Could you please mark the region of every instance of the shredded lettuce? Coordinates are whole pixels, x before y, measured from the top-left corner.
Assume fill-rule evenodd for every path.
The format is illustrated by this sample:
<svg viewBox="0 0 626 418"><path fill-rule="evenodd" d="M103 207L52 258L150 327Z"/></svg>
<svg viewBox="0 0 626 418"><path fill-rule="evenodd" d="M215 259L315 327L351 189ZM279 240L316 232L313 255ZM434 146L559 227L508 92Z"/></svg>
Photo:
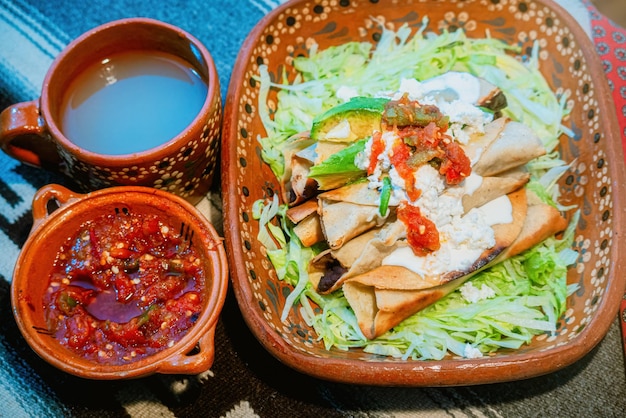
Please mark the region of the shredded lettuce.
<svg viewBox="0 0 626 418"><path fill-rule="evenodd" d="M508 106L504 111L506 115L531 127L543 141L548 153L527 166L532 178L528 186L544 201L562 210L572 209L559 204L557 181L567 168L556 149L560 134L570 132L561 122L567 114L566 97L554 94L539 70L538 49L536 44L529 57L519 58L519 49L492 38L472 39L461 32L424 33L427 23L424 19L424 25L414 35L406 24L395 31L384 29L375 50L370 43L352 42L322 50L313 45L308 56L293 59L297 75L290 81L287 74L269 74L267 66L260 66L259 111L266 130L266 137L259 137L263 158L279 178L284 170L283 149L289 146L289 137L309 129L315 117L344 101L340 92L350 90L354 95L374 97L381 92L397 90L403 77L425 80L452 70L469 72L498 86L506 94ZM566 283L567 268L576 262L577 253L571 249L578 216L574 215L567 229L560 239L552 237L523 253L476 274L470 280L478 289L486 285L494 291L495 296L469 303L458 290L414 315L375 340L367 340L359 329L356 318L340 289L326 296L318 294L308 280L307 264L316 253L316 248L303 248L286 216L287 207L274 196L272 200L256 202L253 213L260 225L259 240L265 246L279 278L295 287L287 299L281 316L284 321L292 309L298 309L326 347L346 350L357 346L369 353L406 359L440 359L450 353L461 356L488 354L500 349L517 349L537 335L554 333L558 322L566 308L566 299L576 288ZM275 105L270 109L268 99L270 89L278 89ZM382 211L387 204L381 200Z"/></svg>
<svg viewBox="0 0 626 418"><path fill-rule="evenodd" d="M375 97L382 92L392 92L398 89L403 78L425 80L450 71L465 71L485 79L500 88L506 94L508 105L503 114L530 126L542 140L548 151L553 151L558 144L558 138L564 129L560 122L567 113L565 94L559 97L552 91L539 70L538 45L534 45L531 55L524 59L509 53L520 53L519 48L489 37L481 38L468 38L463 30L437 34L423 33L428 22L425 18L422 26L412 38L410 28L405 24L396 31L383 28L380 40L374 50L371 43L352 42L318 51L316 47L311 48L308 57L296 57L293 62L298 74L290 83L286 73L273 76L282 81L273 81L265 65L259 67L260 92L259 99L259 111L268 136L259 137L265 161L271 166L277 176L281 176L285 168L281 148L291 135L309 130L315 117L344 101L337 92L348 89L358 96ZM267 103L268 92L271 88L278 88L276 109L269 110ZM543 158L548 161L554 160L554 154Z"/></svg>
<svg viewBox="0 0 626 418"><path fill-rule="evenodd" d="M280 205L275 197L269 204L252 213L261 223L260 237L268 237L276 233L275 239L286 246L281 250L268 242L268 255L276 268L278 276L295 287L286 300L281 317L284 321L298 300L309 321L328 349L334 347L345 350L357 346L370 353L415 360L442 359L448 352L464 357L467 344L485 354L504 348L515 349L530 342L533 337L542 333L551 334L555 332L557 322L566 310L566 299L576 288L566 284L567 267L575 262L577 254L571 247L578 217L577 213L561 239L550 238L521 254L477 274L471 280L475 287L489 286L495 293L495 297L473 302L466 301L459 289L407 319L390 331L374 340L367 340L360 330L355 316L340 289L329 295L319 295L310 284L305 263L313 256L313 249L302 248L294 234L286 245L284 232L272 224L268 215L275 213L281 223L286 223L286 205ZM315 313L310 302L319 306L321 312Z"/></svg>

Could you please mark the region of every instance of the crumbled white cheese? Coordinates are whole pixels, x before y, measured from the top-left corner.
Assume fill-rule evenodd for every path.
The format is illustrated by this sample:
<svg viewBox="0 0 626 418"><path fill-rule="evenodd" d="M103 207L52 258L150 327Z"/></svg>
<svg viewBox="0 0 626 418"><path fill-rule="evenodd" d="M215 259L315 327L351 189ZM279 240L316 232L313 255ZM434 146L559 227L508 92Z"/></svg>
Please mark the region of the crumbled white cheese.
<svg viewBox="0 0 626 418"><path fill-rule="evenodd" d="M383 172L387 172L391 168L390 155L392 155L392 148L395 141L398 137L394 131L384 131L381 136L381 140L385 145L384 151L379 154L377 158L378 162L375 173L371 177L375 176L379 179ZM355 165L362 170L367 170L369 167L373 139L371 136L366 142L363 151L358 154L355 159Z"/></svg>
<svg viewBox="0 0 626 418"><path fill-rule="evenodd" d="M477 348L472 346L470 343L466 343L464 350L463 356L466 358L470 358L470 359L483 357L483 355L481 351Z"/></svg>
<svg viewBox="0 0 626 418"><path fill-rule="evenodd" d="M383 259L382 265L393 265L402 266L424 277L437 275L456 270L465 270L470 268L483 251L495 245L495 234L486 216L492 212L483 212L477 209L473 209L464 215L462 200L465 190L463 186L458 186L446 188L445 184L438 171L429 165L424 165L416 171L416 187L422 191L421 196L413 203L420 208L421 214L433 222L440 234L440 248L436 251L425 256L416 256L410 247L399 248Z"/></svg>
<svg viewBox="0 0 626 418"><path fill-rule="evenodd" d="M369 166L369 162L371 153L371 149L373 140L371 136L365 143L363 151L359 152L355 157L355 161L354 162L357 167L362 170L367 170Z"/></svg>
<svg viewBox="0 0 626 418"><path fill-rule="evenodd" d="M495 291L490 287L483 283L480 289L475 286L470 280L462 285L459 289L460 293L467 302L471 303L475 303L485 299L494 298L496 295Z"/></svg>
<svg viewBox="0 0 626 418"><path fill-rule="evenodd" d="M443 243L445 243L461 249L464 247L477 250L481 252L486 249L495 246L495 234L489 224L489 220L482 216L479 211L472 210L462 217L452 217L451 222L438 227Z"/></svg>
<svg viewBox="0 0 626 418"><path fill-rule="evenodd" d="M484 125L494 120L492 114L483 111L472 103L457 100L450 102L443 100L434 100L430 98L424 101L437 105L443 114L449 117L449 127L447 132L461 144L467 144L470 140L472 135L484 133Z"/></svg>
<svg viewBox="0 0 626 418"><path fill-rule="evenodd" d="M390 206L396 206L402 201L408 199L405 190L405 181L400 176L392 165L390 159L390 155L392 155L392 147L397 138L397 134L393 131L384 131L381 136L381 140L385 145L385 150L378 155L378 162L374 171L368 178L369 183L368 188L373 189L380 190L382 186L382 175L386 172L391 180L392 188L392 192L389 203ZM369 166L373 139L371 138L366 141L364 150L355 156L355 165L362 170L367 170Z"/></svg>
<svg viewBox="0 0 626 418"><path fill-rule="evenodd" d="M421 191L421 196L413 203L419 207L422 215L434 222L438 229L443 226L451 222L453 217L460 217L463 213L462 196L459 192L461 188L449 188L447 189L443 178L436 169L429 165L422 165L415 173L415 187Z"/></svg>
<svg viewBox="0 0 626 418"><path fill-rule="evenodd" d="M445 190L445 184L442 176L437 169L428 164L423 164L414 172L415 182L415 187L423 191L422 196L429 196L428 199L434 199Z"/></svg>
<svg viewBox="0 0 626 418"><path fill-rule="evenodd" d="M417 100L423 97L424 91L422 88L422 83L415 79L406 79L402 78L400 84L398 91L394 97L395 100L399 99L403 94L407 93L411 100Z"/></svg>
<svg viewBox="0 0 626 418"><path fill-rule="evenodd" d="M388 174L392 184L392 193L390 197L389 206L395 206L399 205L401 201L407 200L407 197L405 189L406 188L404 179L400 176L394 166L389 170Z"/></svg>
<svg viewBox="0 0 626 418"><path fill-rule="evenodd" d="M337 97L345 102L349 101L352 98L358 96L358 92L355 88L347 86L342 86L337 89L336 94Z"/></svg>

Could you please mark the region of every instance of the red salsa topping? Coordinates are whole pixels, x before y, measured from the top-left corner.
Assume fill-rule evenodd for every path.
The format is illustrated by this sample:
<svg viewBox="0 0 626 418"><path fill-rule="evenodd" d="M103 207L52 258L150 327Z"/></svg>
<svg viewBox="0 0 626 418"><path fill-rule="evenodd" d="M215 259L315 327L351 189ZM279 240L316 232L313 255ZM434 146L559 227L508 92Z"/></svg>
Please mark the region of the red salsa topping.
<svg viewBox="0 0 626 418"><path fill-rule="evenodd" d="M385 144L382 140L382 133L379 131L375 131L372 137L372 141L369 164L367 171L367 176L371 175L375 172L378 161L378 158L382 153L385 149Z"/></svg>
<svg viewBox="0 0 626 418"><path fill-rule="evenodd" d="M201 313L205 278L200 256L189 242L181 237L181 232L155 215L144 215L121 211L119 214L104 215L84 224L60 249L57 255L44 300L49 328L60 343L88 359L107 364L123 364L135 361L171 346L181 339L194 324Z"/></svg>
<svg viewBox="0 0 626 418"><path fill-rule="evenodd" d="M408 163L411 156L411 149L404 141L396 140L392 147L392 153L390 156L390 161L394 166L399 175L404 181L407 194L412 201L414 201L420 197L421 191L415 187L415 167L413 167Z"/></svg>
<svg viewBox="0 0 626 418"><path fill-rule="evenodd" d="M458 184L471 173L471 163L460 145L447 134L447 118L442 115L436 106L428 105L422 105L418 102L409 100L406 94L400 100L387 102L383 117L383 121L389 128L397 130L397 134L407 149L399 150L400 155L393 157L408 168L400 173L406 182L421 165L429 164L438 169L439 173L445 177L447 183L451 185Z"/></svg>
<svg viewBox="0 0 626 418"><path fill-rule="evenodd" d="M434 223L427 218L421 215L419 207L407 204L399 206L397 212L398 219L404 223L407 227L407 240L415 255L420 256L424 256L439 249L440 247L439 233Z"/></svg>
<svg viewBox="0 0 626 418"><path fill-rule="evenodd" d="M409 198L414 201L421 195L421 191L415 187L415 171L424 164L432 165L444 177L447 184L454 185L458 184L471 174L471 163L461 146L447 134L448 120L435 105L421 105L418 101L411 101L405 93L402 98L388 102L383 113L383 128L396 130L399 139L393 144L390 160L405 183L405 187ZM398 208L398 218L407 225L408 241L415 255L425 255L440 248L439 234L434 223L421 215L419 208L407 204ZM372 143L372 153L373 155L375 142Z"/></svg>

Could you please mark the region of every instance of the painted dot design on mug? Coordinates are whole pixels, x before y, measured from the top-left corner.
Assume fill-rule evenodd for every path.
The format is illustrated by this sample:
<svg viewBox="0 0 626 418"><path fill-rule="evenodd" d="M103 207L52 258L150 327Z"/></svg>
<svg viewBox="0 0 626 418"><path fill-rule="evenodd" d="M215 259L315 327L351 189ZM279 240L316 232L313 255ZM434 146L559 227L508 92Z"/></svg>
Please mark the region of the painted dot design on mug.
<svg viewBox="0 0 626 418"><path fill-rule="evenodd" d="M80 160L73 154L69 152L59 145L57 145L58 153L62 161L61 168L61 172L72 178L74 181L84 192L116 185L116 180L124 176L124 172L114 172L108 168L99 166L93 166Z"/></svg>
<svg viewBox="0 0 626 418"><path fill-rule="evenodd" d="M193 140L181 148L175 156L156 161L150 166L150 171L157 173L160 177L155 180L153 184L155 188L172 192L184 197L190 196L200 184L202 180L210 177L213 173L218 154L219 144L219 138L221 130L221 99L217 99L213 113L203 126L199 140Z"/></svg>
<svg viewBox="0 0 626 418"><path fill-rule="evenodd" d="M572 136L561 150L566 161L580 159L586 162L575 164L559 183L562 194L571 196L585 207L579 222L574 246L580 257L570 271L569 280L579 286L575 304L570 305L559 322L558 331L553 335L543 334L536 339L538 350L545 350L565 344L579 335L592 320L604 296L604 291L611 267L609 261L614 240L613 193L606 154L603 150L605 135L601 128L600 99L585 56L571 31L552 9L539 3L516 0L450 0L444 9L434 7L426 13L418 7L405 5L400 1L397 6L403 12L377 13L378 2L369 0L336 1L328 0L316 5L305 3L286 8L274 17L260 33L246 60L246 67L241 76L240 94L236 99L237 123L233 140L237 158L232 163L237 165L236 189L241 192L231 198L239 213L238 228L246 274L244 286L249 286L260 315L291 346L302 352L318 357L331 356L318 341L297 308L291 308L286 321L281 320L285 299L291 288L280 281L267 257L267 250L257 241L258 223L250 218L254 201L267 196L268 181L272 190L280 190L259 155L258 137L265 135L258 108L260 85L258 79L259 65L267 65L270 76L276 81L285 73L293 77L293 59L307 53L314 40L320 45L334 45L352 40L373 41L380 39L380 25L396 30L405 23L415 30L420 27L424 17L429 17L429 31L465 29L470 37L483 37L487 28L492 35L520 48L521 55L527 58L536 43L539 47L540 67L548 68L549 82L568 110L576 110L563 122L572 132ZM372 356L357 350L336 355L342 358L372 360ZM276 92L269 94L266 105L271 115L276 107ZM376 357L376 361L396 361L393 359ZM349 22L344 19L347 15L355 17ZM264 177L259 175L260 166Z"/></svg>

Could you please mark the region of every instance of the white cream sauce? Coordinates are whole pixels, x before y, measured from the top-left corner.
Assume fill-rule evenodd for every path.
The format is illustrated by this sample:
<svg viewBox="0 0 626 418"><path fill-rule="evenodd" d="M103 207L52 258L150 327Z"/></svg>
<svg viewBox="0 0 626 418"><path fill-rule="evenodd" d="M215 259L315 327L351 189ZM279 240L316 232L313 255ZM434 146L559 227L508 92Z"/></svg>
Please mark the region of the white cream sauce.
<svg viewBox="0 0 626 418"><path fill-rule="evenodd" d="M483 177L473 172L469 176L465 178L464 183L464 193L471 196L483 183Z"/></svg>
<svg viewBox="0 0 626 418"><path fill-rule="evenodd" d="M498 224L507 224L513 222L513 210L511 201L507 195L503 195L487 203L480 207L474 210L479 211L482 217L487 220L488 224L491 226Z"/></svg>

